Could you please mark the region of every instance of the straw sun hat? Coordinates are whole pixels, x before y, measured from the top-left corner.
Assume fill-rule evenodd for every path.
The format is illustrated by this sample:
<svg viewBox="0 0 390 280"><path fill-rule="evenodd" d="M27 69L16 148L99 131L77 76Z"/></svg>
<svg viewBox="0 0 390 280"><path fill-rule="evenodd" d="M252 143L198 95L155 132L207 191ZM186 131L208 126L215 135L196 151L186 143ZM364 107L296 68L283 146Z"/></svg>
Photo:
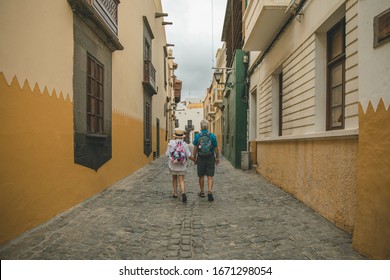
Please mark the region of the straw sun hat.
<svg viewBox="0 0 390 280"><path fill-rule="evenodd" d="M176 139L181 139L185 137L184 132L181 130L175 130L175 134L174 132L173 137L178 138Z"/></svg>

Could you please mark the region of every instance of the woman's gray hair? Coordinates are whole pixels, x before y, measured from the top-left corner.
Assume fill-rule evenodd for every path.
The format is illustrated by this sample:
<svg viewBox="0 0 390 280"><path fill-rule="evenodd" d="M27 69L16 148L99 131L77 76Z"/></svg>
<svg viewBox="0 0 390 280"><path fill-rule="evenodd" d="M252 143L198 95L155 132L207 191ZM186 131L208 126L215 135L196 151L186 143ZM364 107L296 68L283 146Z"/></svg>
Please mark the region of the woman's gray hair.
<svg viewBox="0 0 390 280"><path fill-rule="evenodd" d="M200 124L201 130L207 130L208 128L208 121L204 119L202 120L201 120Z"/></svg>

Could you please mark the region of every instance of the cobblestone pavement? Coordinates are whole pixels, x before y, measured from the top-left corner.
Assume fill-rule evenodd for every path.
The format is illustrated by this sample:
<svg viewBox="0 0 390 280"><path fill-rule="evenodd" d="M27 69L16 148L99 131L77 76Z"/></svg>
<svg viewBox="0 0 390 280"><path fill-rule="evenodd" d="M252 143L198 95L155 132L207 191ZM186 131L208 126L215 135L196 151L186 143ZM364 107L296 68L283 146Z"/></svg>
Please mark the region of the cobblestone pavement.
<svg viewBox="0 0 390 280"><path fill-rule="evenodd" d="M351 248L351 235L339 229L297 200L271 184L254 172L234 169L224 157L216 169L214 192L215 201L211 202L197 196L199 189L195 166L191 164L185 179L188 200L185 204L178 199L171 198L172 188L166 157L162 157L153 162L86 201L5 245L0 248L0 259L62 259L91 260L108 259L115 260L150 259L192 259L196 260L225 259L283 260L332 259L354 260L365 258Z"/></svg>

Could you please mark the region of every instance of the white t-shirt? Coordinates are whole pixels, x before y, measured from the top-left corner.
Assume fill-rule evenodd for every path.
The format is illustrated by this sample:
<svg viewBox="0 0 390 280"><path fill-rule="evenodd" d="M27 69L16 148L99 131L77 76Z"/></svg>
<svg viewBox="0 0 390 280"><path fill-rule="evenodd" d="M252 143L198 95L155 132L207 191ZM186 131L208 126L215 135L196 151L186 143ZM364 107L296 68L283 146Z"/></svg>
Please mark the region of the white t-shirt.
<svg viewBox="0 0 390 280"><path fill-rule="evenodd" d="M181 139L177 139L173 140L170 140L165 154L169 159L168 160L168 166L170 170L175 171L184 172L182 171L187 171L187 167L189 159L188 158L189 157L191 156L191 153L186 142L185 142ZM173 163L171 159L170 160L171 151L172 153L174 149L177 144L177 142L181 142L182 147L183 147L186 154L187 158L187 160L185 164L179 163Z"/></svg>

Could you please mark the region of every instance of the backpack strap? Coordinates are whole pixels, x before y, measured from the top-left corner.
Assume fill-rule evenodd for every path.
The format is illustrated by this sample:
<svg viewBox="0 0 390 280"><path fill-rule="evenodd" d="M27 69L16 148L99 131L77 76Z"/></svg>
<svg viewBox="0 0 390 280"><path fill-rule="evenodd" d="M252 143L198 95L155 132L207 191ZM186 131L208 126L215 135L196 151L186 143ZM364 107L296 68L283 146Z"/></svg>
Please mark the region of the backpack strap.
<svg viewBox="0 0 390 280"><path fill-rule="evenodd" d="M206 136L210 137L210 132L208 132L206 133L202 132L199 134L200 136L198 140L199 142L199 140L202 136Z"/></svg>

